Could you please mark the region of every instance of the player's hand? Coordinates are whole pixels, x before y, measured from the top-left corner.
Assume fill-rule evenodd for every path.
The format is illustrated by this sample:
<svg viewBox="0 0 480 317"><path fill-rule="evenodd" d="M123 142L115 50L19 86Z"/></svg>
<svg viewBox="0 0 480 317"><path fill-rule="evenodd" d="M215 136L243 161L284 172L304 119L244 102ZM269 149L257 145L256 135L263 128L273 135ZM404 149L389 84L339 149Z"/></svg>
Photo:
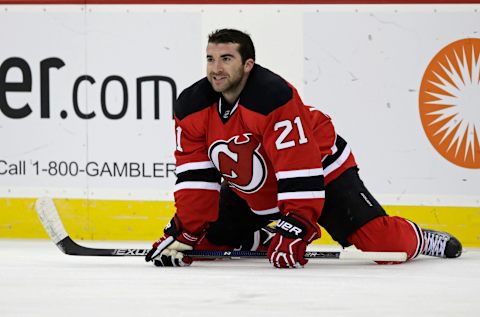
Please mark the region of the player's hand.
<svg viewBox="0 0 480 317"><path fill-rule="evenodd" d="M192 259L181 252L188 250L192 250L198 240L198 236L192 234L182 230L182 227L180 221L177 216L174 216L164 230L164 236L154 243L151 250L147 254L145 260L148 262L153 261L155 266L166 266L170 267L175 266L188 266L192 263Z"/></svg>
<svg viewBox="0 0 480 317"><path fill-rule="evenodd" d="M309 261L304 258L307 245L312 241L318 237L318 232L316 227L299 216L292 213L289 213L281 218L276 227L276 233L268 249L267 254L270 262L277 268L297 268L302 267Z"/></svg>

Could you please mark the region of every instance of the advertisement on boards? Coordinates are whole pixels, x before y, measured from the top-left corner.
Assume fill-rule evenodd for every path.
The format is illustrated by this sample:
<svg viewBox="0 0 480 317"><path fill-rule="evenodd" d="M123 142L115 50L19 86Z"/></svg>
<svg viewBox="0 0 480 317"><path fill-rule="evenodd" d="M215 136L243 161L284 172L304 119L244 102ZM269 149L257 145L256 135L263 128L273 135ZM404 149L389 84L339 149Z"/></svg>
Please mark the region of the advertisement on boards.
<svg viewBox="0 0 480 317"><path fill-rule="evenodd" d="M475 206L480 204L478 193L480 186L480 33L480 22L477 12L457 9L460 12L433 12L431 7L421 7L412 12L391 10L338 12L334 14L327 12L306 13L304 21L305 73L305 100L330 114L337 125L338 132L347 139L356 155L362 177L372 190L387 204L401 204ZM333 28L334 32L325 31Z"/></svg>
<svg viewBox="0 0 480 317"><path fill-rule="evenodd" d="M99 9L92 11L80 7L50 7L45 11L35 8L2 12L2 26L0 34L3 43L0 55L0 190L2 197L36 197L48 193L60 197L85 197L111 199L163 199L171 191L175 182L173 102L182 90L200 78L201 56L190 52L200 52L200 18L197 13L165 12L154 10L138 10L133 14L127 10Z"/></svg>

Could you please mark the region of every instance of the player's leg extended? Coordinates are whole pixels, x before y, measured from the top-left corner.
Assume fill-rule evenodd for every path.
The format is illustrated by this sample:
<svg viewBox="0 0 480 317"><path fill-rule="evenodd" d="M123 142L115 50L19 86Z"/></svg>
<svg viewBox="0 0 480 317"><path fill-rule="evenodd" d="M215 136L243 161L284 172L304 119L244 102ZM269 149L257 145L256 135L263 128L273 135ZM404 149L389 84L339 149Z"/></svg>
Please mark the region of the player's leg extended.
<svg viewBox="0 0 480 317"><path fill-rule="evenodd" d="M462 252L462 245L456 238L449 233L420 228L414 223L400 217L387 217L382 217L376 218L361 227L348 238L355 246L365 251L402 251L407 253L409 259L416 257L419 254L438 257L453 258L459 257Z"/></svg>
<svg viewBox="0 0 480 317"><path fill-rule="evenodd" d="M364 251L380 251L403 252L407 252L407 259L415 258L421 251L424 245L424 241L421 230L417 225L400 217L381 216L374 219L365 224L351 234L348 239L353 244L358 248Z"/></svg>
<svg viewBox="0 0 480 317"><path fill-rule="evenodd" d="M227 183L223 183L221 187L219 209L219 218L215 222L211 224L204 239L200 242L196 249L236 250L266 251L269 243L275 231L268 226L272 219L278 219L280 214L274 214L262 216L254 214L245 201L236 194L232 190Z"/></svg>
<svg viewBox="0 0 480 317"><path fill-rule="evenodd" d="M461 250L461 244L449 234L420 229L416 224L400 217L390 217L366 188L360 178L356 169L352 168L348 170L326 187L326 204L319 222L342 246L348 246L352 244L364 251L381 251L406 252L408 259L414 258L420 253L428 255L452 257L460 256Z"/></svg>

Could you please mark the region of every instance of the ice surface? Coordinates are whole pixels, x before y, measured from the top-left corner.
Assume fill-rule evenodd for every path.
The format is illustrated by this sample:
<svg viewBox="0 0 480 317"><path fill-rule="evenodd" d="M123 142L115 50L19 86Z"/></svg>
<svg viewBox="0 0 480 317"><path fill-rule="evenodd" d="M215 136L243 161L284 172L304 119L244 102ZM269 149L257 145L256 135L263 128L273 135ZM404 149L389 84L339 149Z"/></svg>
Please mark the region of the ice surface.
<svg viewBox="0 0 480 317"><path fill-rule="evenodd" d="M18 316L23 317L126 316L130 317L165 316L292 316L353 316L357 317L368 316L480 316L480 249L468 249L460 259L441 259L422 256L411 262L398 265L379 265L363 261L313 260L303 269L291 270L273 269L266 260L229 260L209 262L196 262L189 268L158 268L144 262L143 257L87 257L69 256L61 253L50 240L0 240L0 317ZM129 243L103 244L81 241L80 244L98 247L127 247L148 248L148 243Z"/></svg>

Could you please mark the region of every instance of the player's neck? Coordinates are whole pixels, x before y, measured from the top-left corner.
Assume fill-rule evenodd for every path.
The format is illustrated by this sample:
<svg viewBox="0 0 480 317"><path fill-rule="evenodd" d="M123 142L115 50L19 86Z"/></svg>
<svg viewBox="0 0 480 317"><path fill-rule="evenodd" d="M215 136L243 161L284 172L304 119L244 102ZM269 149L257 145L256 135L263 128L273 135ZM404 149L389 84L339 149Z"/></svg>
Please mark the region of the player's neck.
<svg viewBox="0 0 480 317"><path fill-rule="evenodd" d="M235 94L227 93L223 92L225 93L222 93L222 96L228 104L235 104L233 103L237 100L240 93Z"/></svg>

